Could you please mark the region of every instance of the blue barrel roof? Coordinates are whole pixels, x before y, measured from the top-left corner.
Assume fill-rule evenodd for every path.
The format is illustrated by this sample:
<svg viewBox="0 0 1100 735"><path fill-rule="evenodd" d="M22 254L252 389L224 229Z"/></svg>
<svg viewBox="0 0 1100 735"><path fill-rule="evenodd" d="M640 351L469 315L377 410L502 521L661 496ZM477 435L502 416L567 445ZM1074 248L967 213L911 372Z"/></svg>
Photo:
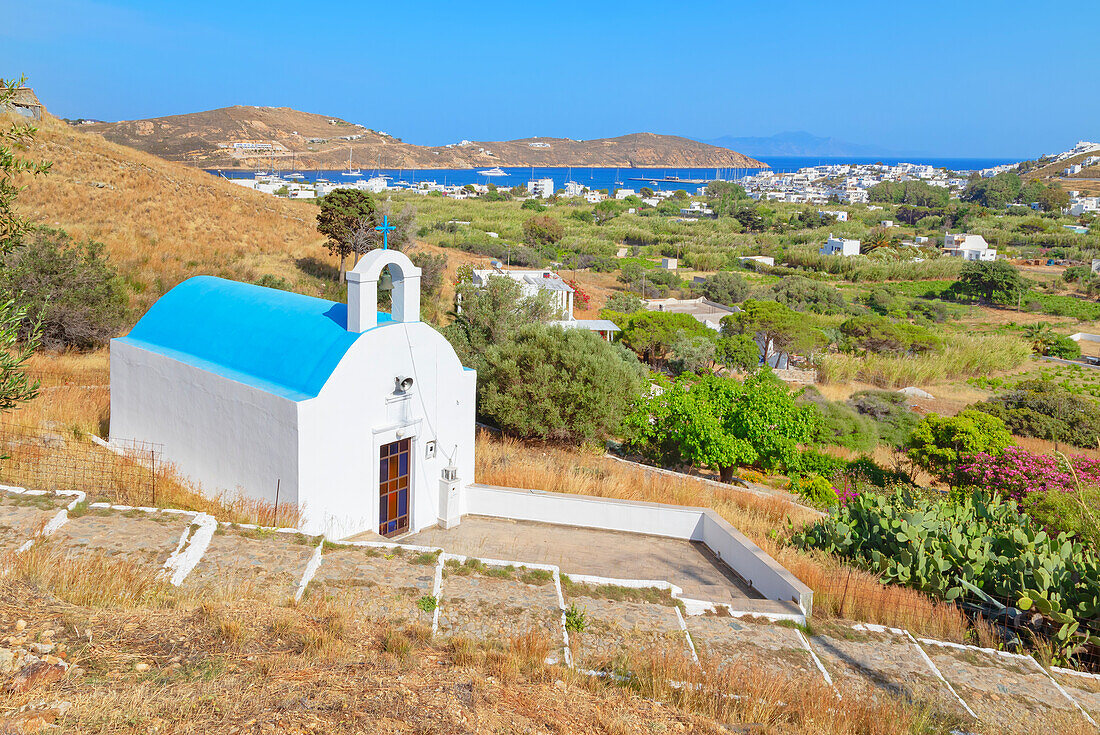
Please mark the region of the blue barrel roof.
<svg viewBox="0 0 1100 735"><path fill-rule="evenodd" d="M183 282L160 298L124 339L116 340L177 359L203 369L296 401L316 396L359 334L347 332L347 305L336 302L210 276L198 276ZM389 314L378 313L379 325L391 320Z"/></svg>

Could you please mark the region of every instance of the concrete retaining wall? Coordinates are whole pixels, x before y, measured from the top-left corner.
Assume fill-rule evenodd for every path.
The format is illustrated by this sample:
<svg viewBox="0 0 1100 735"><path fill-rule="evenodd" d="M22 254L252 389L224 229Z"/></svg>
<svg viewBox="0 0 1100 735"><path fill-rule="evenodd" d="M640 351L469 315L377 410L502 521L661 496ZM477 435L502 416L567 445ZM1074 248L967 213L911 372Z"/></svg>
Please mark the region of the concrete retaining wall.
<svg viewBox="0 0 1100 735"><path fill-rule="evenodd" d="M755 544L712 511L700 508L602 498L587 496L473 484L466 488L465 508L468 514L507 518L511 519L646 534L701 542L769 600L797 603L806 616L812 612L812 591Z"/></svg>

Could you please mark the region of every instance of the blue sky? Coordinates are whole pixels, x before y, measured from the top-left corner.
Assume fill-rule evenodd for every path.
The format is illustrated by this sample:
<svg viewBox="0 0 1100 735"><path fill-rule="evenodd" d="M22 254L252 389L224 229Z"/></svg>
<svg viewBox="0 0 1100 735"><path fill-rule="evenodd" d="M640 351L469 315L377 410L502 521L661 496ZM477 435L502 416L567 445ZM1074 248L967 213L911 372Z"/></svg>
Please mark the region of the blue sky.
<svg viewBox="0 0 1100 735"><path fill-rule="evenodd" d="M632 2L628 4L556 2L251 2L80 0L0 0L0 77L26 73L51 113L111 120L161 116L237 104L284 106L346 118L423 145L547 135L585 139L648 131L693 137L760 136L796 129L899 151L919 151L942 156L1033 156L1100 137L1100 43L1096 42L1100 2L902 2Z"/></svg>

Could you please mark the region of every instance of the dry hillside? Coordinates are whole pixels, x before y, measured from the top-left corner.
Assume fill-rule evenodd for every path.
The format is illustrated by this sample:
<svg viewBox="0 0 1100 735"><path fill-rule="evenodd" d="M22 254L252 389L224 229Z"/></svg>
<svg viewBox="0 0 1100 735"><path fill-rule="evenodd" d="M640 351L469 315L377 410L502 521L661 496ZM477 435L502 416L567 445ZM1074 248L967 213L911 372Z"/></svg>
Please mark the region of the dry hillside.
<svg viewBox="0 0 1100 735"><path fill-rule="evenodd" d="M1086 158L1094 157L1099 154L1092 152L1078 155L1034 169L1023 174L1024 180L1037 179L1048 183L1055 182L1060 184L1063 189L1080 191L1087 195L1095 195L1100 194L1100 165L1095 165L1083 168L1079 173L1069 177L1064 175L1065 169L1074 164L1083 164Z"/></svg>
<svg viewBox="0 0 1100 735"><path fill-rule="evenodd" d="M303 258L326 259L321 238L315 230L316 204L286 200L245 189L197 170L104 140L101 136L77 130L47 115L29 155L54 162L49 175L26 181L27 187L19 199L20 208L38 224L64 228L77 238L90 237L105 243L109 255L138 292L138 301L148 304L182 279L202 272L250 281L263 274L290 275L299 272L294 263Z"/></svg>
<svg viewBox="0 0 1100 735"><path fill-rule="evenodd" d="M642 133L585 141L556 138L530 138L512 141L472 142L467 145L428 147L404 143L399 139L340 119L284 108L237 106L213 110L151 119L80 125L80 129L103 135L106 139L172 160L209 168L250 168L269 164L273 155L282 159L277 166L316 169L346 168L350 152L356 165L368 168L465 168L487 166L575 166L616 167L646 166L743 168L767 166L763 163L733 151L680 137ZM278 153L243 153L228 146L249 141L275 144ZM360 136L351 142L340 138Z"/></svg>

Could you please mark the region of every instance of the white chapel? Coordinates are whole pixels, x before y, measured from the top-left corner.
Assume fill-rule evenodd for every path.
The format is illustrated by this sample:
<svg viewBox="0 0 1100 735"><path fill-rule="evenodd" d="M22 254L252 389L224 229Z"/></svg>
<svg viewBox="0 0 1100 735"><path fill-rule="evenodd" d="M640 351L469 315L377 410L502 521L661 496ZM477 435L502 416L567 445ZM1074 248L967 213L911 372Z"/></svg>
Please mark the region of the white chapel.
<svg viewBox="0 0 1100 735"><path fill-rule="evenodd" d="M210 495L240 495L298 509L302 530L336 539L370 530L392 538L435 524L453 525L464 511L464 487L473 481L476 373L463 367L444 336L420 320L420 270L401 252L380 248L367 254L348 275L348 305L209 276L190 278L162 296L125 338L111 340L111 439L158 444L163 457ZM385 268L393 278L391 315L377 309L378 282Z"/></svg>

